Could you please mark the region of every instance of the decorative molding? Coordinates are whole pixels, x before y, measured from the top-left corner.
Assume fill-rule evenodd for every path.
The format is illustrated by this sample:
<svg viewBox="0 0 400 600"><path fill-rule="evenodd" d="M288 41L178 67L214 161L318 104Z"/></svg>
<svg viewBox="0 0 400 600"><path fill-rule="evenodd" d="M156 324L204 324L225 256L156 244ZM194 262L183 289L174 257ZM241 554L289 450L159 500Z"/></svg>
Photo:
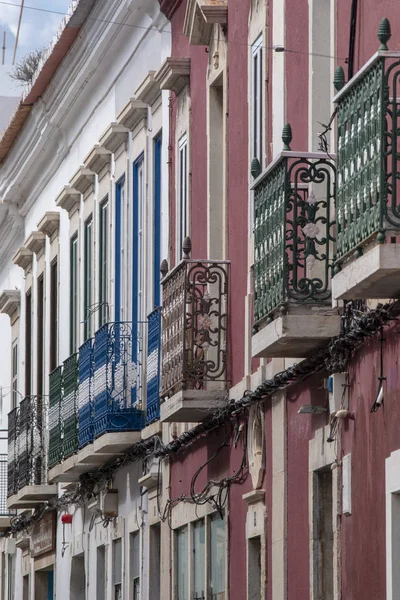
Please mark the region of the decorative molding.
<svg viewBox="0 0 400 600"><path fill-rule="evenodd" d="M131 99L118 115L117 122L132 131L142 119L147 118L147 105L140 101L141 100Z"/></svg>
<svg viewBox="0 0 400 600"><path fill-rule="evenodd" d="M60 212L56 211L47 211L37 226L38 230L49 237L51 237L55 232L59 230L60 216Z"/></svg>
<svg viewBox="0 0 400 600"><path fill-rule="evenodd" d="M63 189L59 195L56 200L56 206L65 209L69 213L69 217L76 210L80 208L81 193L70 185L66 185Z"/></svg>
<svg viewBox="0 0 400 600"><path fill-rule="evenodd" d="M127 144L128 139L129 129L123 125L113 122L109 126L100 139L99 144L108 150L112 153L115 153L119 147L123 144Z"/></svg>
<svg viewBox="0 0 400 600"><path fill-rule="evenodd" d="M228 18L228 9L227 0L198 0L199 5L202 13L207 24L215 24L226 25Z"/></svg>
<svg viewBox="0 0 400 600"><path fill-rule="evenodd" d="M185 86L189 84L190 78L190 58L168 57L164 62L155 75L155 80L160 84L160 89L172 91L177 95L182 91Z"/></svg>
<svg viewBox="0 0 400 600"><path fill-rule="evenodd" d="M24 247L36 254L38 254L44 250L46 239L46 237L43 232L39 231L33 231L28 237L24 243Z"/></svg>
<svg viewBox="0 0 400 600"><path fill-rule="evenodd" d="M99 174L103 169L106 166L110 167L112 154L111 151L99 144L96 144L86 158L85 157L84 163L89 171ZM83 191L82 188L82 194L91 184L90 182ZM79 189L75 183L74 188Z"/></svg>
<svg viewBox="0 0 400 600"><path fill-rule="evenodd" d="M20 304L20 290L15 289L13 290L6 290L1 294L0 299L0 313L7 314L11 318L15 313L15 312L19 310Z"/></svg>
<svg viewBox="0 0 400 600"><path fill-rule="evenodd" d="M148 75L145 78L135 92L135 98L148 105L152 106L159 96L160 96L161 92L159 83L155 79L155 71L149 71Z"/></svg>
<svg viewBox="0 0 400 600"><path fill-rule="evenodd" d="M13 260L14 264L26 271L30 269L32 265L33 257L33 252L22 245L18 250L16 254L14 255Z"/></svg>
<svg viewBox="0 0 400 600"><path fill-rule="evenodd" d="M96 173L90 169L86 165L82 165L74 175L70 181L70 186L74 189L83 194L91 185L94 185Z"/></svg>
<svg viewBox="0 0 400 600"><path fill-rule="evenodd" d="M213 27L212 23L207 23L204 15L199 6L198 0L188 0L183 30L191 45L204 45L208 46L210 43Z"/></svg>

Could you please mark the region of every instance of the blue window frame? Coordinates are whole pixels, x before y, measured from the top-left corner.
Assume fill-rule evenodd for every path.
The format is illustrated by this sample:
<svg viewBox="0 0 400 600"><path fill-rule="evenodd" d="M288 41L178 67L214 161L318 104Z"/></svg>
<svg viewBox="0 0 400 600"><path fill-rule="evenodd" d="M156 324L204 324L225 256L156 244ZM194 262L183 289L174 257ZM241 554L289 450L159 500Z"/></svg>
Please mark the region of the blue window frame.
<svg viewBox="0 0 400 600"><path fill-rule="evenodd" d="M154 188L153 211L153 247L154 251L153 260L153 297L154 307L160 306L160 271L159 273L161 258L161 162L162 140L162 136L160 133L154 140Z"/></svg>
<svg viewBox="0 0 400 600"><path fill-rule="evenodd" d="M124 289L125 285L124 270L125 242L124 232L125 216L125 175L117 181L116 186L115 241L115 322L124 321Z"/></svg>

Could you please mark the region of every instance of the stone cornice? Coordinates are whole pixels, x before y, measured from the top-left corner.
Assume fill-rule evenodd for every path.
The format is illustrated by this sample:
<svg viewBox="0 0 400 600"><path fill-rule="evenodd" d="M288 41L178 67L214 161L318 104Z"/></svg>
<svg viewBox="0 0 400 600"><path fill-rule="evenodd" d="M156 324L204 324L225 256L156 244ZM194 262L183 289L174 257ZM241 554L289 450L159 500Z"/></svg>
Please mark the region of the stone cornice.
<svg viewBox="0 0 400 600"><path fill-rule="evenodd" d="M164 62L155 75L155 79L159 84L161 89L173 91L177 95L182 91L185 86L189 84L190 80L190 58L168 57Z"/></svg>
<svg viewBox="0 0 400 600"><path fill-rule="evenodd" d="M137 125L141 120L147 117L147 105L140 101L141 100L131 99L118 115L117 122L132 131Z"/></svg>
<svg viewBox="0 0 400 600"><path fill-rule="evenodd" d="M107 129L103 134L99 141L100 145L108 150L113 153L123 144L127 145L129 133L129 128L113 121Z"/></svg>
<svg viewBox="0 0 400 600"><path fill-rule="evenodd" d="M62 190L56 200L56 205L61 208L66 209L70 217L74 211L79 209L80 206L81 194L79 191L73 188L70 185L66 185Z"/></svg>
<svg viewBox="0 0 400 600"><path fill-rule="evenodd" d="M15 313L15 312L19 310L20 304L20 291L16 289L12 290L5 290L0 296L0 313L7 314L11 318Z"/></svg>
<svg viewBox="0 0 400 600"><path fill-rule="evenodd" d="M59 230L60 217L60 213L57 211L47 211L37 226L39 231L46 235L50 238L55 232Z"/></svg>
<svg viewBox="0 0 400 600"><path fill-rule="evenodd" d="M79 192L84 194L87 189L92 185L94 185L95 181L96 173L85 165L82 165L73 176L70 181L70 186Z"/></svg>
<svg viewBox="0 0 400 600"><path fill-rule="evenodd" d="M135 98L150 106L154 104L158 97L160 96L161 92L159 83L154 79L155 71L150 71L143 81L140 85L135 92Z"/></svg>
<svg viewBox="0 0 400 600"><path fill-rule="evenodd" d="M87 168L97 174L98 174L102 171L104 167L108 165L110 168L112 154L109 150L97 143L92 150L85 159L84 163ZM79 189L75 184L74 188ZM86 190L80 190L83 192Z"/></svg>
<svg viewBox="0 0 400 600"><path fill-rule="evenodd" d="M33 252L25 247L26 246L21 246L18 250L16 254L14 255L13 260L14 264L21 268L25 271L29 270L32 266L33 256Z"/></svg>
<svg viewBox="0 0 400 600"><path fill-rule="evenodd" d="M39 231L33 231L29 236L24 243L24 247L36 254L38 254L44 250L45 245L46 241L46 237L43 232Z"/></svg>

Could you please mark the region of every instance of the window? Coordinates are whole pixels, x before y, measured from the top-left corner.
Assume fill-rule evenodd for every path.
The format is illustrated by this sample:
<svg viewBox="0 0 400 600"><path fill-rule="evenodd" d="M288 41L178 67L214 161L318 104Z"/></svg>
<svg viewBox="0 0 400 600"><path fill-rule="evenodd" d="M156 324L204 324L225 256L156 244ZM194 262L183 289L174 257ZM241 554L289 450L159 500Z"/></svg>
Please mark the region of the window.
<svg viewBox="0 0 400 600"><path fill-rule="evenodd" d="M12 408L18 407L18 340L15 340L12 345Z"/></svg>
<svg viewBox="0 0 400 600"><path fill-rule="evenodd" d="M116 183L116 207L115 230L115 321L124 321L124 302L125 280L124 275L125 253L125 238L124 233L126 204L125 206L125 175Z"/></svg>
<svg viewBox="0 0 400 600"><path fill-rule="evenodd" d="M72 354L76 352L78 347L78 333L79 329L78 304L78 237L76 233L71 239L70 244L70 353Z"/></svg>
<svg viewBox="0 0 400 600"><path fill-rule="evenodd" d="M248 539L248 576L247 574L248 582L248 597L252 600L261 600L261 587L262 583L261 578L261 539L259 535L258 537Z"/></svg>
<svg viewBox="0 0 400 600"><path fill-rule="evenodd" d="M96 588L96 600L105 600L105 574L106 570L105 547L100 545L97 549L97 565Z"/></svg>
<svg viewBox="0 0 400 600"><path fill-rule="evenodd" d="M177 600L189 600L188 583L188 536L187 527L179 529L176 533L176 596Z"/></svg>
<svg viewBox="0 0 400 600"><path fill-rule="evenodd" d="M225 600L225 522L219 515L212 518L210 524L210 564L211 596L211 600Z"/></svg>
<svg viewBox="0 0 400 600"><path fill-rule="evenodd" d="M225 522L218 514L197 521L186 527L175 530L175 600L226 600L225 588L226 566L226 545ZM189 596L189 572L191 576L191 587L192 591ZM189 538L191 542L189 552Z"/></svg>
<svg viewBox="0 0 400 600"><path fill-rule="evenodd" d="M36 306L37 314L37 388L36 392L39 397L43 396L43 374L44 366L43 362L44 354L44 345L43 341L44 335L44 278L42 274L37 281L37 302Z"/></svg>
<svg viewBox="0 0 400 600"><path fill-rule="evenodd" d="M188 195L188 151L187 136L185 135L179 140L178 161L178 192L177 205L176 226L177 230L176 243L177 244L176 253L177 259L179 260L183 257L182 247L183 241L189 234L189 218Z"/></svg>
<svg viewBox="0 0 400 600"><path fill-rule="evenodd" d="M122 543L121 539L113 541L113 600L122 600Z"/></svg>
<svg viewBox="0 0 400 600"><path fill-rule="evenodd" d="M252 47L252 81L251 108L252 158L257 158L260 162L261 168L263 165L263 59L262 36L260 36Z"/></svg>
<svg viewBox="0 0 400 600"><path fill-rule="evenodd" d="M25 575L23 578L23 591L22 600L30 600L30 588L29 575Z"/></svg>
<svg viewBox="0 0 400 600"><path fill-rule="evenodd" d="M15 562L14 555L12 554L4 554L4 559L5 561L7 556L8 558L8 594L7 596L8 600L13 600L14 598L15 586Z"/></svg>
<svg viewBox="0 0 400 600"><path fill-rule="evenodd" d="M205 598L206 583L205 564L205 527L204 520L200 520L193 525L193 547L194 595L193 600L204 600Z"/></svg>
<svg viewBox="0 0 400 600"><path fill-rule="evenodd" d="M160 524L158 523L150 527L150 540L149 573L149 600L160 600L160 592L161 580L160 576L161 552L161 531Z"/></svg>
<svg viewBox="0 0 400 600"><path fill-rule="evenodd" d="M50 372L54 370L57 366L58 358L58 316L58 267L57 260L54 260L50 269Z"/></svg>
<svg viewBox="0 0 400 600"><path fill-rule="evenodd" d="M138 531L130 534L130 588L131 586L130 598L133 600L140 600L140 532Z"/></svg>
<svg viewBox="0 0 400 600"><path fill-rule="evenodd" d="M84 335L86 340L93 335L92 323L93 301L93 220L91 215L85 223L84 236L85 251L84 266Z"/></svg>
<svg viewBox="0 0 400 600"><path fill-rule="evenodd" d="M25 300L25 395L30 397L31 393L31 387L32 347L32 298L31 289L26 293Z"/></svg>
<svg viewBox="0 0 400 600"><path fill-rule="evenodd" d="M86 580L85 563L84 556L80 555L71 558L70 583L70 597L69 595L70 600L85 600L86 594Z"/></svg>
<svg viewBox="0 0 400 600"><path fill-rule="evenodd" d="M134 164L134 205L133 210L134 214L133 233L133 285L132 308L132 319L134 323L143 320L144 316L144 309L143 305L144 297L143 293L144 269L143 221L144 213L144 161L141 156Z"/></svg>
<svg viewBox="0 0 400 600"><path fill-rule="evenodd" d="M154 307L160 306L160 277L161 249L161 163L162 137L160 133L154 140L154 188L153 211L153 247L154 251L153 260L153 301Z"/></svg>
<svg viewBox="0 0 400 600"><path fill-rule="evenodd" d="M314 576L315 597L322 598L329 600L333 599L333 543L334 539L333 530L333 516L332 507L333 503L332 490L332 470L329 468L314 472L314 496L315 500L314 523Z"/></svg>
<svg viewBox="0 0 400 600"><path fill-rule="evenodd" d="M99 252L99 267L100 271L99 292L99 328L108 321L108 278L109 274L108 261L108 250L109 216L109 207L108 198L106 198L100 206L100 224L99 233L100 237Z"/></svg>

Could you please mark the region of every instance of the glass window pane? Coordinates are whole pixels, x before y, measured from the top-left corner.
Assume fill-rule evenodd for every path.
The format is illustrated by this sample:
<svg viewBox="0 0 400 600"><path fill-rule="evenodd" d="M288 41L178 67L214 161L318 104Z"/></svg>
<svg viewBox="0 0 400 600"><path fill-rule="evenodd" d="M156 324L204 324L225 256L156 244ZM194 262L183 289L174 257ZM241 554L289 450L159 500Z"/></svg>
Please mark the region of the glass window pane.
<svg viewBox="0 0 400 600"><path fill-rule="evenodd" d="M189 600L188 585L188 537L187 528L184 528L177 531L176 536L176 578L177 600Z"/></svg>
<svg viewBox="0 0 400 600"><path fill-rule="evenodd" d="M205 530L204 519L195 523L193 531L193 545L194 567L194 600L204 600L205 596Z"/></svg>
<svg viewBox="0 0 400 600"><path fill-rule="evenodd" d="M121 583L122 579L122 543L121 539L113 541L113 581L114 585Z"/></svg>
<svg viewBox="0 0 400 600"><path fill-rule="evenodd" d="M211 578L211 586L212 600L224 600L225 596L225 522L218 515L211 520L210 528Z"/></svg>

